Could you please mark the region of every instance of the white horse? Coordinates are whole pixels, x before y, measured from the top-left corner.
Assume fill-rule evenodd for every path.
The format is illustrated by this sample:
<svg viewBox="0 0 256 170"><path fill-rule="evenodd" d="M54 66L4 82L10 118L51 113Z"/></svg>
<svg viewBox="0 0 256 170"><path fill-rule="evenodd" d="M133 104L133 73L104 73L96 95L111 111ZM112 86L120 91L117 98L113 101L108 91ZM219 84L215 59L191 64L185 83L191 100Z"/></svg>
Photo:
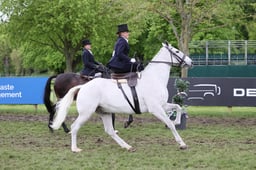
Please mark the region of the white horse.
<svg viewBox="0 0 256 170"><path fill-rule="evenodd" d="M117 86L117 82L111 79L97 78L83 85L76 86L70 89L63 99L59 101L57 108L57 114L52 126L53 129L58 129L65 119L74 96L78 90L76 105L79 115L71 126L71 151L80 153L81 149L77 147L77 133L81 126L91 117L94 112L98 113L103 121L105 132L111 136L122 148L126 148L129 152L135 150L116 134L112 124L112 118L110 113L115 113L134 114L134 112L123 95L121 91ZM151 113L167 125L170 129L181 149L186 149L187 147L178 133L173 122L168 117L166 113L176 106L177 112L181 112L181 109L178 105L167 103L168 97L167 83L168 83L171 66L177 64L181 66L192 66L192 60L182 52L171 46L167 43L162 43L163 46L152 60L140 74L142 75L138 80L136 87L137 94L138 96L140 109L142 113ZM124 90L130 101L133 101L130 87L126 84L122 84Z"/></svg>

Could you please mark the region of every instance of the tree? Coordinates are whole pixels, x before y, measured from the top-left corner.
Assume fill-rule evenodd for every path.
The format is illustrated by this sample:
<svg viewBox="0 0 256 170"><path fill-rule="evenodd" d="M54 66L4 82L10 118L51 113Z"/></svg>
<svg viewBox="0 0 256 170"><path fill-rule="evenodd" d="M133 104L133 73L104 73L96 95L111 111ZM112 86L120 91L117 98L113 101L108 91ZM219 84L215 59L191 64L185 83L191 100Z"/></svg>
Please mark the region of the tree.
<svg viewBox="0 0 256 170"><path fill-rule="evenodd" d="M254 40L256 39L255 29L256 27L255 21L256 17L256 2L253 0L243 0L240 4L242 10L243 10L245 17L241 19L241 21L239 25L238 24L240 34L243 35L244 39L249 40L249 39Z"/></svg>
<svg viewBox="0 0 256 170"><path fill-rule="evenodd" d="M2 23L0 23L0 32L3 34L0 34L0 76L1 74L5 76L6 76L10 75L11 71L11 62L10 55L12 50L10 44L6 35L6 34L3 33L6 25Z"/></svg>
<svg viewBox="0 0 256 170"><path fill-rule="evenodd" d="M139 24L144 26L145 31L142 30L140 35L137 40L141 41L146 45L136 44L137 47L144 48L144 54L148 53L148 51L152 52L158 45L154 42L158 41L171 40L171 44L176 44L178 48L186 54L189 55L189 43L194 39L203 39L212 35L212 38L224 38L240 36L238 30L236 29L237 25L244 16L240 6L240 2L245 0L238 0L234 1L228 0L149 0L151 1L146 0L132 1L125 0L122 1L126 8L125 12L131 11L136 15L132 17L135 18L139 21ZM183 70L182 76L186 76L186 70Z"/></svg>
<svg viewBox="0 0 256 170"><path fill-rule="evenodd" d="M226 39L230 38L234 39L247 36L251 37L255 37L253 32L255 27L253 21L245 20L251 24L242 24L240 20L247 16L243 13L254 16L255 3L249 3L250 11L247 4L243 7L245 0L171 0L140 0L136 1L124 0L111 0L113 1L103 0L92 1L86 0L77 1L59 0L54 1L46 0L0 0L1 4L0 10L8 17L8 29L10 38L22 54L24 67L28 68L47 69L57 72L76 70L77 63L81 63L81 42L83 38L90 38L93 44L93 49L96 59L106 64L111 56L116 37L115 33L117 24L128 23L129 27L132 31L129 41L131 48L131 56L136 53L140 57L150 60L152 55L158 50L164 40L168 40L172 44L176 46L186 54L189 54L189 42L193 40L214 39Z"/></svg>
<svg viewBox="0 0 256 170"><path fill-rule="evenodd" d="M47 51L51 52L53 50L65 56L66 70L67 72L73 71L72 65L76 58L74 58L81 48L81 41L85 38L90 38L95 34L96 26L103 20L98 20L99 18L104 19L109 15L103 15L107 10L103 12L100 10L108 5L106 0L92 1L85 0L81 1L76 1L62 0L58 1L40 0L3 0L2 3L3 11L8 14L9 18L8 28L11 38L16 45L25 47L24 52L30 47L40 46L46 49L40 51ZM38 57L44 58L46 53L38 54L39 48L34 49L29 49L30 56L35 55Z"/></svg>
<svg viewBox="0 0 256 170"><path fill-rule="evenodd" d="M174 0L165 0L155 1L153 0L149 10L157 14L167 21L178 43L178 48L186 54L189 55L189 42L192 40L193 36L199 32L207 32L210 30L216 30L224 27L230 29L242 17L236 17L243 14L242 13L239 5L228 0ZM186 70L183 70L182 76L186 77Z"/></svg>

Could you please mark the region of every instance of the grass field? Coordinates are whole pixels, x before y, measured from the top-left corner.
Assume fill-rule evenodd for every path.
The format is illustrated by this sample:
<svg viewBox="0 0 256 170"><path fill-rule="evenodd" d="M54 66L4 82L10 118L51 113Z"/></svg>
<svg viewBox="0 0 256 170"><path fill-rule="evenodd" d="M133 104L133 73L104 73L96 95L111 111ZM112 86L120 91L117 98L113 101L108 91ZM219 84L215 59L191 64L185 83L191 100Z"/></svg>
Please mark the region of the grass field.
<svg viewBox="0 0 256 170"><path fill-rule="evenodd" d="M70 152L70 135L64 133L62 129L50 134L47 125L47 115L43 105L39 105L36 111L35 106L0 105L0 169L12 170L15 169L61 169L110 170L170 170L196 169L209 170L221 169L228 170L247 170L256 169L255 158L256 160L256 109L252 107L235 107L231 109L224 107L188 107L189 118L187 120L187 129L178 131L189 148L186 150L179 150L178 146L169 130L159 121L149 114L135 115L135 120L130 128L123 128L123 120L127 118L122 115L117 115L117 119L116 126L120 133L120 137L137 149L136 152L128 152L120 147L104 132L102 123L96 114L90 121L80 129L78 136L78 145L83 151L77 154ZM77 115L73 106L67 122L69 126L73 119Z"/></svg>

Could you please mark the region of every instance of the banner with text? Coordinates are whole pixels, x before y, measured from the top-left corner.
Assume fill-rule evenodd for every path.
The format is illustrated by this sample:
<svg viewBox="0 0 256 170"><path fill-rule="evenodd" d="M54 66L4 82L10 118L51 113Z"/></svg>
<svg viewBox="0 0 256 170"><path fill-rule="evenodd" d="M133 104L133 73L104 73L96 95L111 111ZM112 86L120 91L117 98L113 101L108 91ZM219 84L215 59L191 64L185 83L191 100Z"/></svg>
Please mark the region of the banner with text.
<svg viewBox="0 0 256 170"><path fill-rule="evenodd" d="M189 88L187 92L187 96L184 103L187 105L196 106L256 106L256 78L186 78L186 80L190 82ZM0 104L43 104L43 98L44 88L48 77L7 77L3 78L0 78ZM168 84L169 98L169 102L171 102L173 97L177 92L176 88L174 87L174 83L176 78L170 78Z"/></svg>
<svg viewBox="0 0 256 170"><path fill-rule="evenodd" d="M38 78L34 77L3 77L5 78L0 78L0 104L43 104L43 97L44 89L46 82L48 78L46 77L42 77Z"/></svg>
<svg viewBox="0 0 256 170"><path fill-rule="evenodd" d="M183 79L190 82L189 88L187 92L187 96L184 101L185 105L198 106L256 106L256 78L187 78ZM169 102L172 102L172 97L178 92L174 86L175 78L170 78L168 84L169 98Z"/></svg>

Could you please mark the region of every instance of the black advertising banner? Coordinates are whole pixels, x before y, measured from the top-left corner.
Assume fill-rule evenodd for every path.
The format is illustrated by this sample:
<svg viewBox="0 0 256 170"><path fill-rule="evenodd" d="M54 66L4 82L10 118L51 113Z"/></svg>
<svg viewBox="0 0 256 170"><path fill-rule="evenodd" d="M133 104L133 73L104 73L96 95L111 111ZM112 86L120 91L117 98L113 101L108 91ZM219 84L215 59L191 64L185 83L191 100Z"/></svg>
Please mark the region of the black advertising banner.
<svg viewBox="0 0 256 170"><path fill-rule="evenodd" d="M187 78L183 79L190 82L189 88L187 92L187 96L184 101L185 105L198 106L256 106L256 78ZM169 102L172 102L172 97L178 92L174 86L175 80L177 78L170 78L168 84L169 98Z"/></svg>

